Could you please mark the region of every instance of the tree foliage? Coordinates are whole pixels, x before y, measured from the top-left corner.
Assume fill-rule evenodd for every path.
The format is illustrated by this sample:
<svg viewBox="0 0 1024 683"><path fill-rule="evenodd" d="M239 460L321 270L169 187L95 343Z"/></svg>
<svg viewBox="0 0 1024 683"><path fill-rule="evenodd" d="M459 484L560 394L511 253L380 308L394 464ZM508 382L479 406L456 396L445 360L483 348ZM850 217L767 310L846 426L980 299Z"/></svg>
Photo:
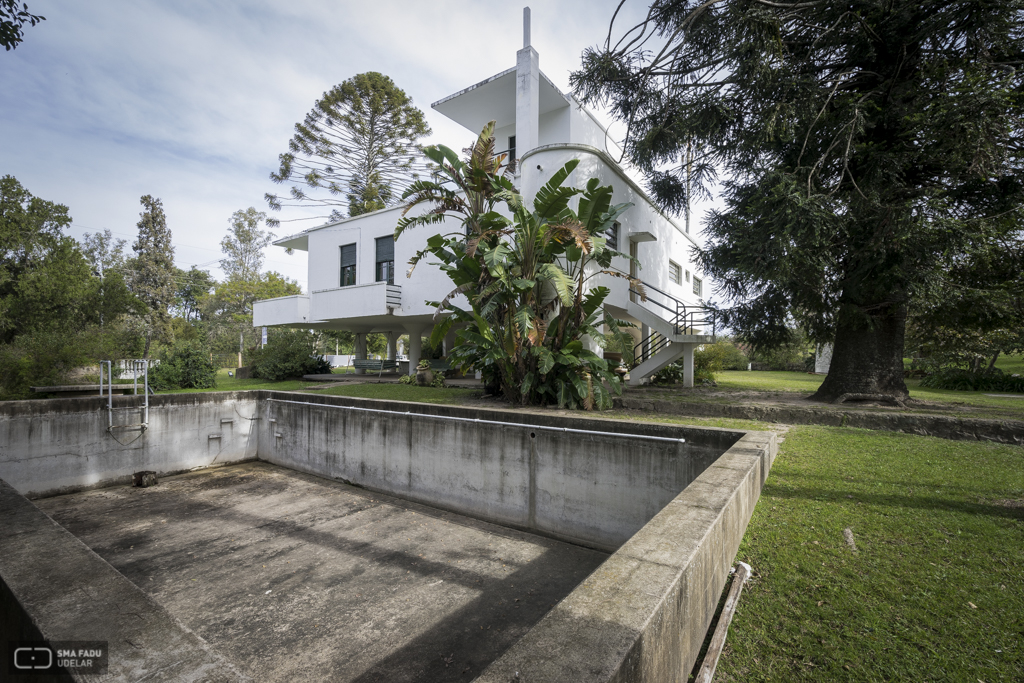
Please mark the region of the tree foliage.
<svg viewBox="0 0 1024 683"><path fill-rule="evenodd" d="M261 271L264 258L263 250L272 241L273 236L269 231L261 229L260 224L266 220L266 214L251 207L234 212L229 221L229 232L221 241L221 248L226 257L219 262L227 278L256 282Z"/></svg>
<svg viewBox="0 0 1024 683"><path fill-rule="evenodd" d="M162 361L150 371L149 384L158 390L190 388L202 389L216 387L216 367L210 359L209 352L200 341L183 341L175 344L171 350L163 355Z"/></svg>
<svg viewBox="0 0 1024 683"><path fill-rule="evenodd" d="M610 290L589 285L590 278L609 269L612 257L621 254L609 248L603 235L630 204L611 205L612 189L591 178L583 189L562 186L579 162L571 161L552 175L528 208L507 174L506 155L494 155L493 120L485 127L463 161L447 146L426 147L425 154L439 166L439 181L416 181L405 194L406 213L424 203L430 208L426 213L402 218L395 231L396 239L412 226L442 224L447 216L458 220L461 230L427 239L427 248L415 256L412 266L427 254L435 257L456 288L437 307L436 317L448 313L435 327L430 341L435 347L457 325L456 344L448 360L464 369L476 369L512 403L557 403L560 407L602 409L611 407L610 391L621 391L620 380L605 360L586 348L584 336L602 344L607 342L600 325L619 335L622 323L603 313L602 304ZM457 303L460 293L469 301L468 309ZM501 201L512 218L495 210ZM568 205L578 197L577 210Z"/></svg>
<svg viewBox="0 0 1024 683"><path fill-rule="evenodd" d="M846 392L906 395L902 362L907 311L948 263L946 256L987 249L1010 229L1003 218L1021 201L1021 98L1024 93L1022 2L981 3L965 0L858 0L842 3L759 0L658 0L652 4L645 22L613 39L614 23L604 46L588 50L572 82L583 101L605 102L630 131L623 147L648 177L652 193L663 205L679 211L695 196L707 195L721 172L724 209L710 213L706 225L708 244L697 260L733 305L726 321L747 341L764 348L788 342L791 313L816 341L835 341L832 368L817 395L826 399ZM694 156L688 170L680 161L688 148Z"/></svg>
<svg viewBox="0 0 1024 683"><path fill-rule="evenodd" d="M144 357L148 358L151 344L154 339L172 342L169 311L175 300L175 277L174 254L171 232L167 225L161 199L147 195L140 198L140 202L143 207L138 224L138 236L132 247L135 254L129 265L129 284L133 293L145 304L146 309L142 317L145 324L145 338Z"/></svg>
<svg viewBox="0 0 1024 683"><path fill-rule="evenodd" d="M199 323L202 303L213 291L217 282L208 271L200 270L194 266L189 270L177 269L175 280L176 287L174 313L189 324Z"/></svg>
<svg viewBox="0 0 1024 683"><path fill-rule="evenodd" d="M291 330L276 330L270 335L266 346L251 350L249 363L253 377L275 381L293 378L299 378L307 374L326 374L331 372L331 367L324 357L316 353L314 336L305 331Z"/></svg>
<svg viewBox="0 0 1024 683"><path fill-rule="evenodd" d="M45 20L44 16L29 14L27 3L21 3L20 9L18 0L0 0L0 43L7 52L17 47L23 40L23 29L24 25L34 26L38 23Z"/></svg>
<svg viewBox="0 0 1024 683"><path fill-rule="evenodd" d="M0 181L0 397L21 398L29 396L29 386L62 383L70 371L84 364L95 362L101 356L112 357L132 345L119 322L136 304L120 274L115 272L103 280L93 274L90 264L73 239L63 233L71 221L67 207L35 197L12 176L4 176Z"/></svg>
<svg viewBox="0 0 1024 683"><path fill-rule="evenodd" d="M417 141L431 132L422 112L413 105L411 98L388 77L375 71L356 75L326 92L301 123L297 124L287 152L279 156L280 168L270 176L275 183L294 183L287 199L269 193L265 196L271 208L277 211L284 206L314 206L330 209L330 220L344 217L339 207L347 207L349 216L353 216L386 207L401 194L425 167ZM267 222L276 226L276 218Z"/></svg>

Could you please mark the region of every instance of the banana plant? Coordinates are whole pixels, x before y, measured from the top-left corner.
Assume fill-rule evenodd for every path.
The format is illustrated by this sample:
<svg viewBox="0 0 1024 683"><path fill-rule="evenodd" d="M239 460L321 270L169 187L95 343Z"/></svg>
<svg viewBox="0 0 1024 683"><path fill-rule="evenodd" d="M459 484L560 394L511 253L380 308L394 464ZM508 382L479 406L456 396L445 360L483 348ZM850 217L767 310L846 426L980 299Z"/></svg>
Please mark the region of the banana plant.
<svg viewBox="0 0 1024 683"><path fill-rule="evenodd" d="M493 121L485 127L464 160L440 145L423 151L440 168L434 181L421 181L405 192L406 209L395 230L396 241L409 228L458 221L459 231L433 235L410 263L412 267L428 253L455 287L441 302L429 302L436 307L432 344L437 345L455 325L457 342L448 362L465 370L480 370L490 386L497 388L510 402L521 404L555 404L567 408L610 409L613 394L621 393L621 380L601 357L584 346L585 335L602 345L607 342L602 325L621 339L630 324L613 318L602 309L609 292L607 287L591 287L589 281L600 273L621 276L610 268L613 256L629 257L609 248L603 234L632 204L611 205L612 189L591 178L582 189L564 185L579 162L571 159L539 189L529 208L510 180L514 161L494 153ZM423 203L431 207L425 213L409 216L410 211ZM457 295L464 295L469 304L467 309L457 304ZM570 205L574 197L579 197L575 211Z"/></svg>

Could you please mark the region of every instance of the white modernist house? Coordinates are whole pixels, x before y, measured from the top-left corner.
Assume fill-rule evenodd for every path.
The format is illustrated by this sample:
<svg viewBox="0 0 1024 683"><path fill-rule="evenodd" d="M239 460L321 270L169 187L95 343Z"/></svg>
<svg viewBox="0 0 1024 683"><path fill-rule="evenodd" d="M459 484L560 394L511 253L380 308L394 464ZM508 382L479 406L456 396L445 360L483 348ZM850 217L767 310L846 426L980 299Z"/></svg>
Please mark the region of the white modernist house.
<svg viewBox="0 0 1024 683"><path fill-rule="evenodd" d="M452 149L464 148L493 119L498 150L506 148L519 162L515 182L528 203L552 174L574 157L581 161L566 183L581 187L593 176L614 188L613 203L632 202L609 237L617 250L637 258L640 268L621 257L612 266L644 281L648 301L641 301L625 279L600 274L590 282L611 288L604 307L617 318L634 322L637 359L645 359L630 372L630 383L638 384L669 363L683 359L685 385L692 385L694 347L712 341L713 329L699 302L708 294L709 284L691 263L690 252L696 241L683 225L660 211L612 157L620 156L602 125L570 95L563 94L539 69L538 53L530 46L528 9L524 18L524 48L517 53L516 66L434 103L431 107L468 129L464 143ZM422 227L408 230L396 243L392 235L402 211L400 206L322 225L274 242L278 246L308 252L308 294L255 302L254 325L346 330L356 333L356 357L365 357L365 335L374 331L389 334L389 358L395 358L397 337L409 334L409 370L414 373L421 349L421 336L430 336L435 309L425 302L442 300L452 289L451 281L437 268L424 261L407 277L407 262L434 232Z"/></svg>

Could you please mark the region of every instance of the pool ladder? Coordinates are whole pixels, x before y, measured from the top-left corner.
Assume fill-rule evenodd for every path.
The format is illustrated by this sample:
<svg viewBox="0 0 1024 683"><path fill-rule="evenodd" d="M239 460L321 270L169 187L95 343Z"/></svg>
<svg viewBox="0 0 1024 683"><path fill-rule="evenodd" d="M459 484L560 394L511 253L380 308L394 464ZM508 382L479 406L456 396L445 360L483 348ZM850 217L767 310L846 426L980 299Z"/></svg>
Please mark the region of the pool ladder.
<svg viewBox="0 0 1024 683"><path fill-rule="evenodd" d="M100 362L100 376L99 381L100 395L101 399L104 394L104 366L106 366L107 383L106 387L108 422L107 432L111 433L116 429L124 430L139 429L143 432L148 429L149 415L149 397L148 372L149 362L144 359L135 359L127 361L127 367L132 371L134 379L133 395L138 395L139 389L138 375L141 370L143 374L143 391L144 399L143 406L137 407L114 408L112 400L113 390L112 360L104 360ZM140 423L120 425L115 425L113 420L114 410L127 411L141 410L142 415Z"/></svg>

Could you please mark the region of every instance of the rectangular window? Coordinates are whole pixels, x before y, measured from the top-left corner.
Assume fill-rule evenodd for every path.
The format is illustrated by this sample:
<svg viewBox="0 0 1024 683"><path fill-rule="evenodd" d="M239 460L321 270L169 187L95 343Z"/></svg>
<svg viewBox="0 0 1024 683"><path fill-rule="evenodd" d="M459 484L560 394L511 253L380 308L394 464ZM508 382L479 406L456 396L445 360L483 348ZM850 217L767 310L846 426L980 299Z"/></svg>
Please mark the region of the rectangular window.
<svg viewBox="0 0 1024 683"><path fill-rule="evenodd" d="M508 147L509 161L513 163L516 159L516 136L510 136L508 139Z"/></svg>
<svg viewBox="0 0 1024 683"><path fill-rule="evenodd" d="M386 237L377 238L375 243L376 253L376 281L390 284L394 284L394 239L391 235Z"/></svg>
<svg viewBox="0 0 1024 683"><path fill-rule="evenodd" d="M688 284L691 280L691 274L689 270L685 270L685 280Z"/></svg>
<svg viewBox="0 0 1024 683"><path fill-rule="evenodd" d="M618 221L614 222L612 227L605 231L605 235L607 239L607 247L618 252L618 239L621 225Z"/></svg>
<svg viewBox="0 0 1024 683"><path fill-rule="evenodd" d="M702 280L694 275L692 279L693 283L693 292L696 296L701 297L702 295Z"/></svg>
<svg viewBox="0 0 1024 683"><path fill-rule="evenodd" d="M354 244L344 245L340 247L341 255L341 262L340 285L342 287L356 284L356 267L357 245L353 243Z"/></svg>
<svg viewBox="0 0 1024 683"><path fill-rule="evenodd" d="M669 270L670 280L674 283L678 285L682 285L682 270L680 266L674 262L670 261L669 266Z"/></svg>

